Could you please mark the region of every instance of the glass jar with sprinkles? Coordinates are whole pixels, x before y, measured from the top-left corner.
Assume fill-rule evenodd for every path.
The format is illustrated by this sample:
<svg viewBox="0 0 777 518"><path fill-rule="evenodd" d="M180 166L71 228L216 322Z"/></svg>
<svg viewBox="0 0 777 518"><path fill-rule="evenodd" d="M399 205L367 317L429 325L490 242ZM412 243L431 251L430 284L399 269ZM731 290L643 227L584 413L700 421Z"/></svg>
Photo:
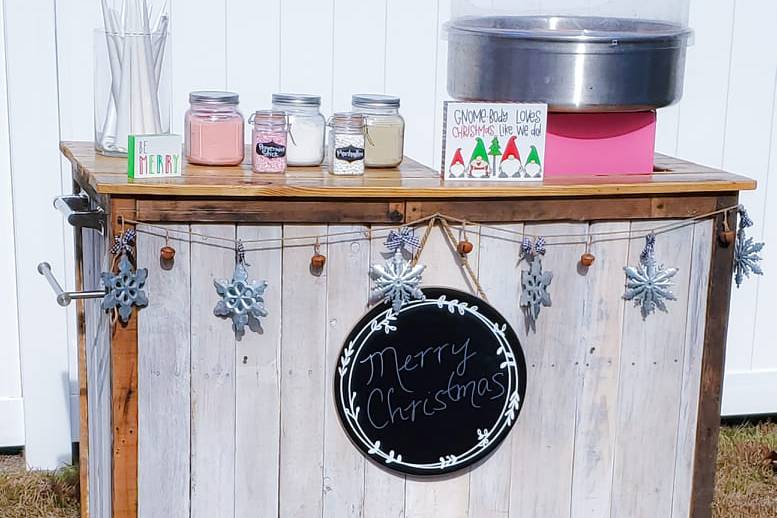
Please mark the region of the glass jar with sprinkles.
<svg viewBox="0 0 777 518"><path fill-rule="evenodd" d="M352 96L352 103L353 111L364 114L366 120L367 134L365 153L365 166L372 168L390 168L399 166L403 159L405 121L399 113L400 99L393 96L374 94L360 94Z"/></svg>
<svg viewBox="0 0 777 518"><path fill-rule="evenodd" d="M253 125L252 137L253 171L257 173L282 173L286 171L287 161L287 148L288 120L285 112L273 110L256 111L248 121Z"/></svg>
<svg viewBox="0 0 777 518"><path fill-rule="evenodd" d="M312 95L300 94L272 94L272 106L273 110L285 111L288 116L289 124L289 137L287 149L287 166L318 166L324 161L324 146L326 121L320 111L321 97Z"/></svg>
<svg viewBox="0 0 777 518"><path fill-rule="evenodd" d="M365 160L365 120L363 114L351 112L341 112L333 115L329 122L329 170L331 174L355 176L364 174Z"/></svg>

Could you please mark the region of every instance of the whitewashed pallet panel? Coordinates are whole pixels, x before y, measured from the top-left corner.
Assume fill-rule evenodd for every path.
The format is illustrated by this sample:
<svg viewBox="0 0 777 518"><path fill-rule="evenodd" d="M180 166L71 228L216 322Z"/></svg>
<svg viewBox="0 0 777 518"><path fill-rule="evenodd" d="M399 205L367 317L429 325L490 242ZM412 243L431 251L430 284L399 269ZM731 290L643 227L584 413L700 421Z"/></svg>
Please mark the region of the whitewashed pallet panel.
<svg viewBox="0 0 777 518"><path fill-rule="evenodd" d="M324 403L324 461L323 518L359 518L364 516L363 504L365 487L364 481L365 457L353 444L343 428L335 407L332 382L345 339L366 310L369 296L369 278L367 274L370 255L370 242L367 236L367 227L330 225L327 249L327 293L325 378L326 397ZM344 232L359 232L351 235L336 235Z"/></svg>
<svg viewBox="0 0 777 518"><path fill-rule="evenodd" d="M230 516L234 515L235 454L235 336L230 319L214 317L213 310L218 299L214 286L214 280L231 279L235 264L235 252L230 243L193 236L191 246L191 436L191 518L210 518L216 516ZM235 227L231 225L192 225L191 231L227 239L235 239Z"/></svg>
<svg viewBox="0 0 777 518"><path fill-rule="evenodd" d="M320 276L311 275L310 268L314 239L295 239L284 243L283 256L282 334L281 417L280 484L280 516L320 516L323 511L322 493L323 481L324 427L323 421L326 386L331 381L325 378L326 289L327 285L326 270ZM328 227L320 225L297 226L285 225L283 234L285 239L325 234ZM327 247L322 243L321 254L327 255Z"/></svg>
<svg viewBox="0 0 777 518"><path fill-rule="evenodd" d="M246 244L246 260L249 265L250 279L268 281L268 286L264 295L268 316L261 319L261 333L256 333L248 330L236 345L235 460L235 518L246 518L258 516L278 516L278 467L280 451L280 372L282 304L282 249L281 244L282 228L278 225L260 226L238 226L237 233L239 238L246 241L261 240L265 242Z"/></svg>
<svg viewBox="0 0 777 518"><path fill-rule="evenodd" d="M84 300L86 324L86 364L89 375L87 390L88 405L89 461L88 481L89 495L88 509L92 517L111 516L112 502L112 424L111 417L112 407L110 358L111 354L111 328L110 317L100 309L101 299ZM102 288L100 272L110 269L110 258L106 256L105 238L91 230L83 230L84 270L84 290L97 290Z"/></svg>
<svg viewBox="0 0 777 518"><path fill-rule="evenodd" d="M691 257L693 238L693 226L687 226L681 229L658 235L654 252L659 263L680 268L674 279L673 292L678 300L668 302L668 314L658 311L644 319L639 309L628 304L624 314L621 354L621 364L616 431L616 444L611 516L671 516L673 478L667 475L674 472L682 384ZM635 238L630 241L629 264L636 265L644 245L644 238ZM631 231L640 232L655 226L655 222L633 222Z"/></svg>
<svg viewBox="0 0 777 518"><path fill-rule="evenodd" d="M585 245L570 238L552 238L556 234L584 234L588 228L584 223L526 224L525 231L530 234L546 236L548 242L547 253L543 260L544 269L553 272L554 276L550 289L553 307L543 308L536 324L536 332L527 327L525 317L518 327L527 361L528 384L522 413L513 432L512 492L510 506L511 516L550 516L561 518L570 516L569 496L572 490L572 470L577 400L577 363L583 358L581 337L575 333L558 331L581 329L583 313L581 301L585 300L586 278L578 273L576 267ZM529 267L523 262L521 269Z"/></svg>
<svg viewBox="0 0 777 518"><path fill-rule="evenodd" d="M706 220L693 225L693 243L690 270L690 279L682 382L675 465L674 489L672 501L672 518L688 518L691 510L694 459L698 419L699 398L704 340L705 321L711 258L710 247L717 234L713 230L714 221Z"/></svg>
<svg viewBox="0 0 777 518"><path fill-rule="evenodd" d="M519 264L521 236L515 234L523 231L523 224L514 224L498 225L493 228L481 227L479 241L478 274L480 282L488 297L488 302L497 309L512 327L517 331L523 322L519 305L520 289L520 271ZM470 474L469 517L474 518L508 518L511 492L512 450L513 433L484 461L473 467ZM519 418L515 427L523 426L523 421Z"/></svg>
<svg viewBox="0 0 777 518"><path fill-rule="evenodd" d="M138 225L137 260L139 265L148 269L149 274L145 289L150 302L148 307L138 313L138 515L147 518L189 518L190 474L191 342L189 313L192 258L186 224L165 226L165 230ZM160 263L160 249L167 243L177 250L172 266Z"/></svg>
<svg viewBox="0 0 777 518"><path fill-rule="evenodd" d="M434 479L413 477L407 477L406 485L405 514L408 518L437 518L443 516L450 518L467 517L469 497L469 487L470 469L467 468L448 476ZM460 263L455 247L457 243L450 244L438 225L433 229L418 263L427 265L423 278L423 286L445 286L459 289L463 291L472 292L470 280ZM474 246L474 252L467 257L475 272L478 268L479 232L478 227L469 227L468 237Z"/></svg>
<svg viewBox="0 0 777 518"><path fill-rule="evenodd" d="M405 507L406 475L390 472L372 461L366 460L364 468L364 495L363 514L364 518L375 516L390 518L406 518ZM388 231L385 227L372 226L372 238L370 242L370 264L383 264L392 255L385 246L385 242ZM363 275L367 276L368 272L364 270Z"/></svg>
<svg viewBox="0 0 777 518"><path fill-rule="evenodd" d="M577 269L585 278L586 288L582 321L579 330L583 355L578 367L578 400L574 441L575 447L570 511L572 518L596 518L609 516L614 455L622 324L624 304L623 298L623 267L627 262L629 244L627 240L610 240L600 237L601 241L592 241L590 251L595 257L595 263L587 269L578 263ZM590 232L628 232L630 227L628 222L604 222L590 225Z"/></svg>

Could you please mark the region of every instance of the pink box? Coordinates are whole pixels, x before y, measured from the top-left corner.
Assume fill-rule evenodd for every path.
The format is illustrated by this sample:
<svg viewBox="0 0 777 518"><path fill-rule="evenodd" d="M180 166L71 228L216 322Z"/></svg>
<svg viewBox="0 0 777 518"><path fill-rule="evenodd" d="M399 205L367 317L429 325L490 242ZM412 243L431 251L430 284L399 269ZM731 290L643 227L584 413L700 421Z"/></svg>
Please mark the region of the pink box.
<svg viewBox="0 0 777 518"><path fill-rule="evenodd" d="M564 176L589 176L635 174L651 174L653 169L656 129L656 112L650 111L631 113L549 113L545 157L545 178Z"/></svg>

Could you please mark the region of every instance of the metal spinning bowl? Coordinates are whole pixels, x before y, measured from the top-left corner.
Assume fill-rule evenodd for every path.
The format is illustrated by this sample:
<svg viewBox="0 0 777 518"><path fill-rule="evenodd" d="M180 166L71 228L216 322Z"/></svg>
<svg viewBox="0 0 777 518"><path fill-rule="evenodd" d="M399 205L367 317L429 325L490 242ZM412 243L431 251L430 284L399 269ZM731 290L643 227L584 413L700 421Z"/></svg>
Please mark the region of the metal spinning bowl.
<svg viewBox="0 0 777 518"><path fill-rule="evenodd" d="M682 97L686 50L692 31L685 27L665 22L605 17L510 16L504 17L457 18L447 25L449 46L448 61L448 92L454 98L464 100L540 102L547 103L552 111L578 112L639 111L668 106Z"/></svg>

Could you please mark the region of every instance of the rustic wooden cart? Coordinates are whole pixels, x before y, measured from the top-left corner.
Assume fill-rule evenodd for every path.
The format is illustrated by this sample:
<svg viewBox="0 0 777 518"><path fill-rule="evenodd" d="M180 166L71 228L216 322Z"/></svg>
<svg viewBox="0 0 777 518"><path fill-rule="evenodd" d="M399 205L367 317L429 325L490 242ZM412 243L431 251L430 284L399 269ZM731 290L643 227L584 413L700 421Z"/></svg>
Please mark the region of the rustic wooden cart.
<svg viewBox="0 0 777 518"><path fill-rule="evenodd" d="M81 460L84 513L96 518L253 517L477 518L498 517L709 517L712 499L733 252L717 240L725 217L734 229L735 212L703 219L658 237L657 254L663 263L679 267L670 311L644 318L623 298L623 266L637 263L643 238L593 241L591 250L597 261L586 271L578 266L585 239L554 239L552 235L644 229L736 205L739 191L755 188L755 181L663 156L655 158L659 170L651 178L621 177L551 180L534 184L442 183L435 172L407 159L400 170L370 171L362 178L333 177L318 169L297 170L284 176L251 174L248 166L216 169L189 166L181 179L128 182L123 160L97 156L89 143L62 143L62 151L72 164L74 187L107 213L108 228L103 235L88 229L76 230L78 277L81 289L99 289L99 271L107 269L106 248L125 220L163 225L164 230L138 223L137 263L149 269L149 307L135 312L127 325L111 326L96 301L80 302ZM426 479L389 473L365 459L344 434L333 407L331 380L343 339L368 306L368 267L386 249L376 230L439 212L496 227L469 226L466 231L476 250L469 257L491 302L514 324L526 354L529 384L522 414L508 439L484 462L450 477ZM321 276L310 273L313 239L249 247L247 261L269 284L264 334L248 333L237 342L229 321L214 317L214 278L229 278L234 266L234 251L195 234L250 239L336 234L354 229L366 232L320 242L327 264ZM543 264L553 272L553 307L545 309L534 332L527 332L516 301L520 289L519 242L499 229L543 234L551 244ZM424 252L427 284L467 288L469 283L446 240L435 230ZM178 250L172 270L161 268L158 251L167 241Z"/></svg>

